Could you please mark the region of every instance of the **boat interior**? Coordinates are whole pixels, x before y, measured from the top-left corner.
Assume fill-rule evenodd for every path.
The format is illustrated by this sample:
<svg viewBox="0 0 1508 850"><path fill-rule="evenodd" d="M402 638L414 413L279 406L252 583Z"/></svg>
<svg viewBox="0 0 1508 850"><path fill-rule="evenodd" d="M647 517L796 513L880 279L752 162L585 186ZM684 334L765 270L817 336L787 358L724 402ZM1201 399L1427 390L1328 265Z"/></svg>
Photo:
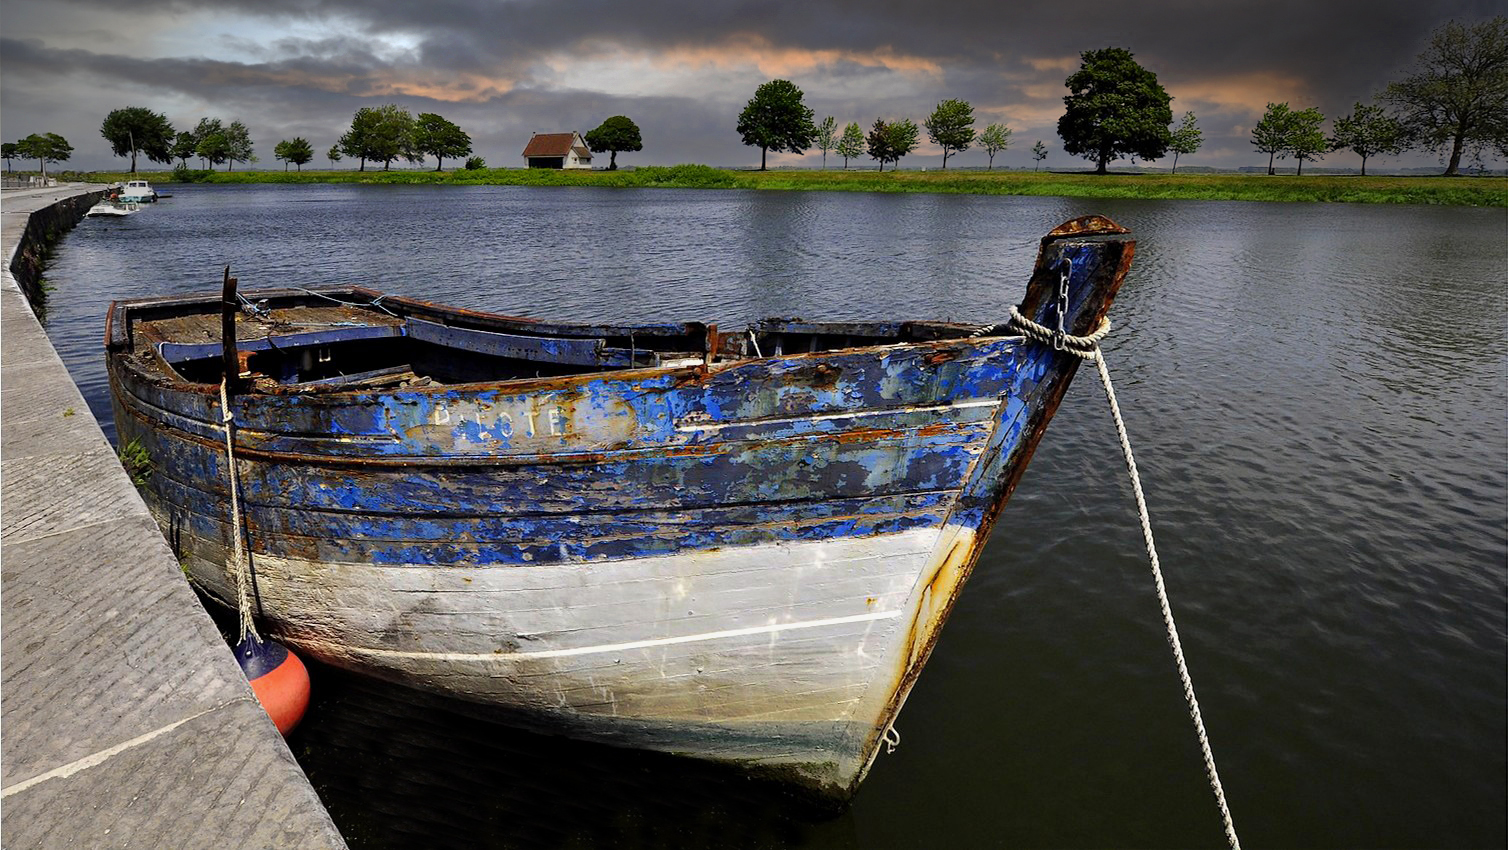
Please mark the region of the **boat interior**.
<svg viewBox="0 0 1508 850"><path fill-rule="evenodd" d="M715 325L696 323L621 325L560 324L445 307L357 288L334 290L288 290L237 297L233 305L237 370L253 391L271 393L341 391L494 382L644 368L688 366L971 336L978 326L942 322L813 322L796 319L765 319L735 333L720 333ZM112 304L107 325L107 345L151 371L160 371L173 380L217 385L225 373L222 297L140 299Z"/></svg>

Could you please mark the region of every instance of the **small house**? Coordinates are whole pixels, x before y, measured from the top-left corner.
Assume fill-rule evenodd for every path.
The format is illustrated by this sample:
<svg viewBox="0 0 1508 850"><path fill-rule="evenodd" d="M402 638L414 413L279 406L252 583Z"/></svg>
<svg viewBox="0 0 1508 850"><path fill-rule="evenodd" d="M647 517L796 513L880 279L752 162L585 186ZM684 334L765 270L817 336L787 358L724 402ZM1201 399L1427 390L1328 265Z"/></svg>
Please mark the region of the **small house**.
<svg viewBox="0 0 1508 850"><path fill-rule="evenodd" d="M576 132L568 133L537 133L532 136L523 153L528 168L581 169L591 169L592 153L580 134Z"/></svg>

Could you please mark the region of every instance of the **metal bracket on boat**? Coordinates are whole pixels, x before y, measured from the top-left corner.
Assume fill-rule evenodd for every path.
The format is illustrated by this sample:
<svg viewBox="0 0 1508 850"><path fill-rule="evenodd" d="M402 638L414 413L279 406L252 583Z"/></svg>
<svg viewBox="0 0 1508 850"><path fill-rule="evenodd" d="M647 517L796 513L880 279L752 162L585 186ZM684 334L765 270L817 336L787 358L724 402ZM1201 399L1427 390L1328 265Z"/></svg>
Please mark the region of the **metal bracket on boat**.
<svg viewBox="0 0 1508 850"><path fill-rule="evenodd" d="M267 322L271 321L271 310L267 307L268 299L261 299L254 303L241 295L237 294L237 298L240 304L240 308L249 315L261 321Z"/></svg>

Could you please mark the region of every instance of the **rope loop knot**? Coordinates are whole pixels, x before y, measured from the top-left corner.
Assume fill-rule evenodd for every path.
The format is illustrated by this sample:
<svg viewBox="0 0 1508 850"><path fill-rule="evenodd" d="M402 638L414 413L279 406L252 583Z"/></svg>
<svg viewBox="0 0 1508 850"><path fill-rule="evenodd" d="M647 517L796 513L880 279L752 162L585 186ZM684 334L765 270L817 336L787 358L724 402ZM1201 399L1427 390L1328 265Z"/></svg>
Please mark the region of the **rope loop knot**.
<svg viewBox="0 0 1508 850"><path fill-rule="evenodd" d="M1106 317L1097 328L1089 335L1079 336L1064 334L1027 318L1014 305L1010 310L1010 318L1006 325L1016 330L1027 338L1087 360L1093 361L1099 359L1099 344L1110 331L1112 322Z"/></svg>

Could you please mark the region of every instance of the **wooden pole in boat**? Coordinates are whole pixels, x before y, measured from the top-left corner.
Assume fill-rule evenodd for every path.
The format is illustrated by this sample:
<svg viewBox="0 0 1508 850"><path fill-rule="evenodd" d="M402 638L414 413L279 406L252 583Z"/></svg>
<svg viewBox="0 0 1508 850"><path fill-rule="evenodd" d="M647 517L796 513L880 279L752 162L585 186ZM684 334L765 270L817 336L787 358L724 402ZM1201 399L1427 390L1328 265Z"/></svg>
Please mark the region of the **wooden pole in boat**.
<svg viewBox="0 0 1508 850"><path fill-rule="evenodd" d="M720 336L716 324L710 324L706 326L706 333L704 351L704 362L703 366L704 370L709 369L716 357L720 344Z"/></svg>
<svg viewBox="0 0 1508 850"><path fill-rule="evenodd" d="M238 310L236 289L238 280L230 276L230 268L227 264L224 271L224 281L222 293L222 353L225 379L229 393L234 394L238 389L240 372L236 338L235 319Z"/></svg>
<svg viewBox="0 0 1508 850"><path fill-rule="evenodd" d="M287 736L304 715L310 700L310 682L306 666L290 649L272 640L264 640L256 633L245 591L238 590L238 602L242 631L235 650L236 657L258 700L283 735ZM231 500L229 519L234 525L234 564L227 564L227 569L244 570L251 596L255 602L257 615L266 621L249 543L243 538L244 520L237 482L238 471L234 453L234 422L229 401L239 386L241 369L236 340L235 319L238 312L237 279L231 277L228 264L225 268L222 295L222 352L224 371L223 414L226 433L226 467L229 477Z"/></svg>

